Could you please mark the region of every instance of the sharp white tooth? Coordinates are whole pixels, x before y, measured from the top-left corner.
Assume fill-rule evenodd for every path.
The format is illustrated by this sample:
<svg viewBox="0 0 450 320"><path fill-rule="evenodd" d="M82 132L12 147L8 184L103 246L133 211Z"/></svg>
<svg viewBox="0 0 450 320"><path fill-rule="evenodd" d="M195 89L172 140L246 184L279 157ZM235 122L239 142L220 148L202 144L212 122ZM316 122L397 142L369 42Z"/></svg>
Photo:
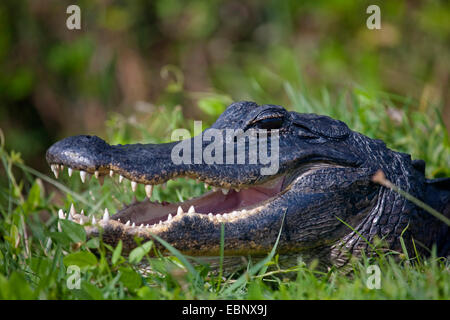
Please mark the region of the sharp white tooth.
<svg viewBox="0 0 450 320"><path fill-rule="evenodd" d="M84 217L80 217L79 222L80 225L84 225L85 221L84 222Z"/></svg>
<svg viewBox="0 0 450 320"><path fill-rule="evenodd" d="M214 214L210 213L209 212L208 217L212 218L214 216L212 215Z"/></svg>
<svg viewBox="0 0 450 320"><path fill-rule="evenodd" d="M192 204L192 207L191 205L188 211L188 213L195 213L195 208Z"/></svg>
<svg viewBox="0 0 450 320"><path fill-rule="evenodd" d="M92 224L96 224L96 220L94 216L92 218Z"/></svg>
<svg viewBox="0 0 450 320"><path fill-rule="evenodd" d="M234 188L234 189L236 192L240 192L240 189L238 188Z"/></svg>
<svg viewBox="0 0 450 320"><path fill-rule="evenodd" d="M137 182L133 181L131 181L131 187L133 192L136 192L137 186Z"/></svg>
<svg viewBox="0 0 450 320"><path fill-rule="evenodd" d="M212 190L215 192L219 190L220 189L216 187L212 187Z"/></svg>
<svg viewBox="0 0 450 320"><path fill-rule="evenodd" d="M72 168L68 168L68 173L69 177L71 177L73 172L73 169Z"/></svg>
<svg viewBox="0 0 450 320"><path fill-rule="evenodd" d="M226 214L223 214L224 219L225 218L228 218L229 215L225 213Z"/></svg>
<svg viewBox="0 0 450 320"><path fill-rule="evenodd" d="M153 186L151 185L146 185L145 188L146 194L149 199L151 198L153 190Z"/></svg>
<svg viewBox="0 0 450 320"><path fill-rule="evenodd" d="M169 214L168 217L167 221L171 221L173 217L171 216L173 215Z"/></svg>
<svg viewBox="0 0 450 320"><path fill-rule="evenodd" d="M84 216L85 214L83 209L82 209L80 214Z"/></svg>
<svg viewBox="0 0 450 320"><path fill-rule="evenodd" d="M181 215L185 213L184 212L181 206L178 206L177 213L177 215Z"/></svg>
<svg viewBox="0 0 450 320"><path fill-rule="evenodd" d="M64 165L60 165L60 170L63 171L64 169Z"/></svg>
<svg viewBox="0 0 450 320"><path fill-rule="evenodd" d="M96 176L94 177L98 179L99 177L99 171L96 170L94 175Z"/></svg>
<svg viewBox="0 0 450 320"><path fill-rule="evenodd" d="M111 178L114 176L114 171L112 170L110 170L109 174Z"/></svg>
<svg viewBox="0 0 450 320"><path fill-rule="evenodd" d="M222 188L222 193L225 195L227 195L229 191L230 190L226 189Z"/></svg>
<svg viewBox="0 0 450 320"><path fill-rule="evenodd" d="M120 222L121 222L121 219L119 217L117 221Z"/></svg>
<svg viewBox="0 0 450 320"><path fill-rule="evenodd" d="M85 183L87 174L85 171L80 171L80 176L82 183Z"/></svg>
<svg viewBox="0 0 450 320"><path fill-rule="evenodd" d="M122 182L124 178L121 174L119 177L119 183L123 183Z"/></svg>
<svg viewBox="0 0 450 320"><path fill-rule="evenodd" d="M51 169L53 172L56 178L57 179L58 179L59 173L59 166L57 165L51 165Z"/></svg>
<svg viewBox="0 0 450 320"><path fill-rule="evenodd" d="M73 216L77 213L73 203L72 202L70 209L69 213L70 213L71 216Z"/></svg>
<svg viewBox="0 0 450 320"><path fill-rule="evenodd" d="M134 228L135 226L135 224L134 221L131 227Z"/></svg>
<svg viewBox="0 0 450 320"><path fill-rule="evenodd" d="M158 224L161 225L162 223L161 219Z"/></svg>
<svg viewBox="0 0 450 320"><path fill-rule="evenodd" d="M241 209L241 213L246 214L247 212L246 208L245 210L244 208L242 211ZM237 212L236 213L237 215Z"/></svg>
<svg viewBox="0 0 450 320"><path fill-rule="evenodd" d="M149 228L151 226L148 224L147 223L146 228Z"/></svg>
<svg viewBox="0 0 450 320"><path fill-rule="evenodd" d="M210 188L208 187L210 186L206 183L204 183L205 190L206 189Z"/></svg>
<svg viewBox="0 0 450 320"><path fill-rule="evenodd" d="M130 220L128 220L125 225L125 226L129 226L130 224Z"/></svg>
<svg viewBox="0 0 450 320"><path fill-rule="evenodd" d="M142 229L144 226L144 224L141 224L139 227L139 229Z"/></svg>
<svg viewBox="0 0 450 320"><path fill-rule="evenodd" d="M104 222L108 222L110 217L109 212L107 208L106 207L104 211L103 220Z"/></svg>

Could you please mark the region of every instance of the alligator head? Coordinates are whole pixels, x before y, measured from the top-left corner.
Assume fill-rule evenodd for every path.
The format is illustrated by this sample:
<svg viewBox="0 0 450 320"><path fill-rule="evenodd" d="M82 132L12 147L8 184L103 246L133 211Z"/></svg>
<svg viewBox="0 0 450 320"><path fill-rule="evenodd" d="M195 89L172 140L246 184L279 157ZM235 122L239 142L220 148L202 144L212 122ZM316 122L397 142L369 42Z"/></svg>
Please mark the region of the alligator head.
<svg viewBox="0 0 450 320"><path fill-rule="evenodd" d="M141 202L134 203L110 217L107 211L102 219L93 220L72 211L72 219L85 225L88 235L102 237L104 241L114 245L121 239L126 250L136 247L136 236L146 241L157 235L185 254L197 256L218 256L220 251L221 227L223 223L225 241L224 252L225 256L263 255L271 251L279 233L278 252L290 256L299 254L342 266L348 259L348 253L356 254L368 248L368 243L377 237L385 239L392 248L398 248L400 233L410 224L404 236L412 235L427 245L440 241L441 247L448 245L448 229L396 193L371 181L371 177L381 168L388 179L416 197L423 199L434 190L424 175L424 164L420 161L412 161L409 155L389 150L382 141L372 139L349 129L345 123L325 116L289 112L282 107L274 105L258 105L252 102L239 102L231 104L212 126L196 137L177 142L157 144L110 145L96 136L73 136L55 143L47 152L47 160L56 175L62 167L79 170L82 178L88 173L99 177L119 175L119 180L129 179L133 191L139 183L145 185L148 198ZM214 189L199 197L178 203L162 203L150 201L153 186L179 177L187 177L210 185ZM433 203L440 210L448 204L449 190Z"/></svg>

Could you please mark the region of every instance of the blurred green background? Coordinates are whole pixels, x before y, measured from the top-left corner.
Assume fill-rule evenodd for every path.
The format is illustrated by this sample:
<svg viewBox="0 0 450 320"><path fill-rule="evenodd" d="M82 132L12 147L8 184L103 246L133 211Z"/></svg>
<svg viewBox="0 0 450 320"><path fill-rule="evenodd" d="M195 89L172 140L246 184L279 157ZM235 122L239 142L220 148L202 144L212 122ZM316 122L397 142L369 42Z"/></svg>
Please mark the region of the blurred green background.
<svg viewBox="0 0 450 320"><path fill-rule="evenodd" d="M448 260L435 257L425 260L402 254L398 264L392 260L393 252L353 265L354 275L348 277L338 270L330 270L326 275L316 271L314 263L308 266L300 263L295 281L270 276L271 271L259 269L251 276L243 274L243 286L232 288L241 280L223 281L221 275L211 277L202 269L200 278L179 268L182 264L177 256L154 260L152 266L156 272L144 277L135 271L137 260L121 257L111 264L105 257L104 244L93 239L84 243L84 230L78 226L78 233L57 231L57 213L60 207L68 211L72 203L89 214L101 217L104 206L113 214L121 205L145 198L143 187L132 193L129 186L108 178L103 187L96 179L84 184L77 178L62 174L57 182L45 161L45 150L58 139L77 134L96 134L110 143L156 143L170 140L172 130L180 127L192 129L193 120L203 120L204 128L210 125L230 102L246 99L262 104L279 104L296 111L325 114L344 121L354 130L386 142L388 147L426 161L427 178L450 177L450 94L448 89L450 69L450 1L427 1L261 0L146 0L0 0L0 298L72 299L76 298L219 299L449 299ZM198 196L207 190L193 179L170 180L165 188L156 185L151 200L174 202ZM81 291L67 289L64 263L85 262ZM367 265L380 265L384 279L381 291L366 289ZM73 3L81 7L81 30L67 30L67 7ZM381 30L368 30L366 8L373 3L381 8ZM89 251L101 248L99 260ZM277 255L269 264L275 268Z"/></svg>
<svg viewBox="0 0 450 320"><path fill-rule="evenodd" d="M129 121L139 122L140 113L155 114L180 110L185 118L206 120L210 124L227 104L236 100L248 99L261 103L272 103L292 107L293 95L298 93L321 97L326 93L332 104L341 92L361 88L369 96L385 92L408 98L413 111L426 113L429 108L437 106L441 110L443 120L450 128L450 97L448 88L450 64L450 1L298 1L152 0L121 1L117 0L81 1L43 0L1 0L0 5L0 127L4 133L7 149L19 151L26 162L41 170L47 170L44 155L46 149L58 139L75 134L96 134L104 137L108 128L113 130L116 117L120 113ZM375 3L381 7L381 30L369 30L366 26L366 7ZM81 7L81 30L66 29L67 8L72 3ZM393 102L387 110L395 117L402 114L402 104ZM170 132L162 132L167 138Z"/></svg>

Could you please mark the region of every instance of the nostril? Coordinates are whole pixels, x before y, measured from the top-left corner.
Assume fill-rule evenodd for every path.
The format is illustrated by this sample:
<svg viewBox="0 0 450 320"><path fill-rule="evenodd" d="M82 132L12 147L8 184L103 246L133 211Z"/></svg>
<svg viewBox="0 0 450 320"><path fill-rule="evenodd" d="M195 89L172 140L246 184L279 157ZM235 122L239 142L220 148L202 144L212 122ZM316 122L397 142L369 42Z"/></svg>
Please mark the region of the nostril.
<svg viewBox="0 0 450 320"><path fill-rule="evenodd" d="M74 169L89 171L92 171L109 163L109 152L110 146L103 140L95 136L82 135L80 136L75 136L69 137L57 142L48 149L47 154L47 161L51 164L63 164Z"/></svg>

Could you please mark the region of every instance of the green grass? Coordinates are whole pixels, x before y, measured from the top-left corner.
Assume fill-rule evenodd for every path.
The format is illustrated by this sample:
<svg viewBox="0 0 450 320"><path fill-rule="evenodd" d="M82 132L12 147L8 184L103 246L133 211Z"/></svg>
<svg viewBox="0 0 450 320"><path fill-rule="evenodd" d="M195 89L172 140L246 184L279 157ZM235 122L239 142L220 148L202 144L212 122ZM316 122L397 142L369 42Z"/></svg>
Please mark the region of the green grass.
<svg viewBox="0 0 450 320"><path fill-rule="evenodd" d="M0 242L0 299L238 299L450 299L449 262L433 253L430 257L408 256L406 252L385 252L373 257L364 257L351 263L352 273L345 275L334 267L325 272L317 270L315 261L308 265L301 261L290 269L280 269L275 248L261 263L249 263L246 272L233 274L211 273L208 265L197 265L164 242L172 256L148 257L155 249L152 242L143 243L127 257L122 256L121 244L113 248L96 239L87 240L83 229L76 224L66 221L60 224L63 232L58 232L57 211L61 206L67 211L73 201L79 210L99 215L105 206L113 213L122 202L129 203L133 197L129 189L107 178L102 188L95 179L83 186L77 177L69 179L66 171L58 181L46 173L39 172L25 165L17 153L3 149L4 140L2 135L0 156L4 172L0 176L0 232L3 236ZM432 106L418 112L415 101L383 93L370 94L360 89L334 96L324 90L319 98L309 97L303 88L294 88L286 82L285 91L291 102L289 108L301 112L312 112L329 115L344 121L353 129L375 138L383 139L390 148L412 154L413 158L420 158L427 161L427 177L450 176L450 147L447 134L437 111L440 106ZM169 141L171 130L180 127L192 128L192 122L183 118L179 108L167 105L162 113L157 110L139 113L131 120L112 113L107 123L109 143L117 143ZM155 187L154 196L156 200L177 201L204 193L203 186L189 180L179 179L169 182L166 189ZM231 98L220 96L212 96L200 102L201 109L212 116L206 120L208 126ZM380 267L381 289L369 289L366 284L370 276L366 270L371 264ZM72 274L67 272L70 265L79 265L81 273L81 289L69 289L67 283ZM154 272L146 275L139 272L139 264L144 261L150 264ZM387 110L404 113L401 120L391 119ZM144 189L138 189L137 199L145 198ZM41 218L46 212L50 218L44 222Z"/></svg>

